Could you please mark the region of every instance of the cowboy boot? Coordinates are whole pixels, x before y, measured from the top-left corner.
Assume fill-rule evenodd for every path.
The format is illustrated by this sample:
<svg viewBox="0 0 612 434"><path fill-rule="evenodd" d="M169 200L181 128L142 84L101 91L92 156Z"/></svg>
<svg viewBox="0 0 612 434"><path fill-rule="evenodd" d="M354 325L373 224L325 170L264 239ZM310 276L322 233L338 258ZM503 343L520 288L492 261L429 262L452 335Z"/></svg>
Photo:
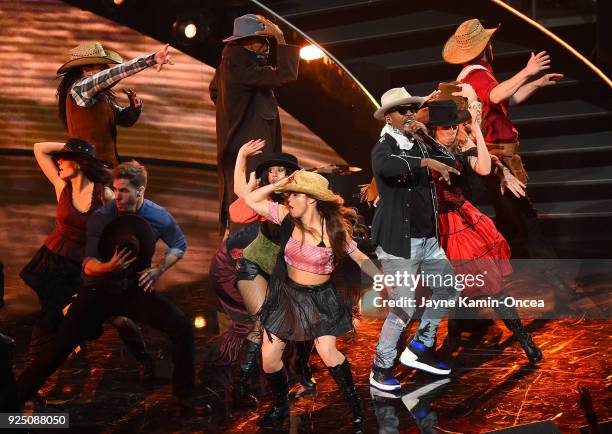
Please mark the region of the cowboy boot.
<svg viewBox="0 0 612 434"><path fill-rule="evenodd" d="M361 401L359 395L355 389L349 361L346 358L342 364L332 367L327 367L330 373L337 384L345 400L350 406L352 413L353 433L364 433L364 420Z"/></svg>
<svg viewBox="0 0 612 434"><path fill-rule="evenodd" d="M248 380L252 373L258 366L258 356L260 352L260 345L246 338L242 347L242 355L236 382L234 388L234 401L238 407L252 407L257 406L258 402L256 397L249 393Z"/></svg>
<svg viewBox="0 0 612 434"><path fill-rule="evenodd" d="M258 425L271 428L276 427L282 424L289 414L289 402L288 393L289 389L287 375L284 367L278 371L270 374L266 373L265 374L266 379L272 391L272 402L270 407L266 413L259 418Z"/></svg>
<svg viewBox="0 0 612 434"><path fill-rule="evenodd" d="M534 342L532 338L523 325L515 308L506 306L501 304L495 308L496 312L503 321L506 326L513 334L520 344L531 364L534 364L542 360L542 353L538 346Z"/></svg>
<svg viewBox="0 0 612 434"><path fill-rule="evenodd" d="M315 391L316 387L316 382L312 375L309 364L309 359L314 345L314 341L301 341L295 342L296 352L295 362L294 366L296 374L300 383L306 390L306 392L311 393Z"/></svg>
<svg viewBox="0 0 612 434"><path fill-rule="evenodd" d="M524 327L520 319L505 319L503 320L507 328L512 331L515 337L519 342L530 362L533 364L542 360L542 353L538 346L534 342L531 336Z"/></svg>

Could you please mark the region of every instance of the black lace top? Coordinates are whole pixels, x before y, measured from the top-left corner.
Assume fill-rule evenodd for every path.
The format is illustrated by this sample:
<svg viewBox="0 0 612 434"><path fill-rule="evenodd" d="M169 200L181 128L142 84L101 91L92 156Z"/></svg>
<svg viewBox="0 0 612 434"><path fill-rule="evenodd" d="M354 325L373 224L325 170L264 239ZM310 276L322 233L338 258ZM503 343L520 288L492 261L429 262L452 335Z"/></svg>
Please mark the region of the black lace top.
<svg viewBox="0 0 612 434"><path fill-rule="evenodd" d="M436 191L438 202L438 213L445 213L451 212L459 208L465 202L466 198L470 196L470 186L469 177L480 176L473 172L468 160L469 156L477 157L477 150L475 146L465 151L455 155L456 161L455 166L461 173L461 175L451 174L451 182L450 186L446 181L440 179L439 173L435 175L436 185Z"/></svg>

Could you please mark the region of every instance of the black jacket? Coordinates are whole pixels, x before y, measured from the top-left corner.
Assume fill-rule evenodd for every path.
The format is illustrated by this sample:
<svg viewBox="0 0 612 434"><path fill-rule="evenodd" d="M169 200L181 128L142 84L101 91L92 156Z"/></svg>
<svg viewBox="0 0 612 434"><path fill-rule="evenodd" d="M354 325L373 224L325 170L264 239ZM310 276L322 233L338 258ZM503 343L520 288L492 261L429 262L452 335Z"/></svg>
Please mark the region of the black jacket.
<svg viewBox="0 0 612 434"><path fill-rule="evenodd" d="M434 215L434 222L437 237L437 201L434 180L429 169L421 166L421 159L426 158L432 158L454 167L455 161L453 156L441 145L434 142L427 146L417 139L414 146L408 151L400 149L395 139L385 133L374 147L371 154L373 171L377 186L380 200L374 216L371 230L373 243L380 246L385 252L395 256L406 258L411 258L411 218L413 213L421 211L412 208L412 196L413 188L426 188L430 193Z"/></svg>

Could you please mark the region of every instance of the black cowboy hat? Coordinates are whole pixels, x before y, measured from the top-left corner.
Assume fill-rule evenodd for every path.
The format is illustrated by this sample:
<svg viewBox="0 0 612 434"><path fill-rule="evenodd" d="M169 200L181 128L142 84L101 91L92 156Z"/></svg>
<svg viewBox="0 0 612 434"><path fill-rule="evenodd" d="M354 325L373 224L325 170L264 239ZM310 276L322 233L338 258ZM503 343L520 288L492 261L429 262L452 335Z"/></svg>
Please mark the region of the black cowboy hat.
<svg viewBox="0 0 612 434"><path fill-rule="evenodd" d="M52 157L57 160L61 158L74 161L89 161L89 162L104 168L112 168L111 164L102 160L97 159L95 147L89 143L81 139L75 138L70 138L61 150L57 151L51 153Z"/></svg>
<svg viewBox="0 0 612 434"><path fill-rule="evenodd" d="M150 267L152 258L154 254L156 241L153 231L149 223L144 219L134 214L120 215L105 226L99 241L98 248L103 262L109 261L112 257L117 249L120 251L126 247L137 259L128 267L137 272Z"/></svg>
<svg viewBox="0 0 612 434"><path fill-rule="evenodd" d="M295 171L300 169L297 158L291 154L282 152L276 152L269 154L268 158L257 166L256 171L256 177L260 179L264 172L264 171L273 166L281 166L286 168L288 173L286 174L290 174Z"/></svg>
<svg viewBox="0 0 612 434"><path fill-rule="evenodd" d="M470 121L471 115L469 111L465 110L458 110L456 103L452 100L443 100L439 101L433 101L429 103L427 107L419 110L414 118L430 127L445 126L452 126L461 124Z"/></svg>

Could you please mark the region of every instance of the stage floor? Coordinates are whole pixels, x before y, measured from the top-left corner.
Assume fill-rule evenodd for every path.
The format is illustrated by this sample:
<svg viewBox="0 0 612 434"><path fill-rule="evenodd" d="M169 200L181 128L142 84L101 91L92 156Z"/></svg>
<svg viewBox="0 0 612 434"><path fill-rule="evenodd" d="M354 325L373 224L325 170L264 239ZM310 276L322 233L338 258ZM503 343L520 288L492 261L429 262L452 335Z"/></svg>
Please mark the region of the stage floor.
<svg viewBox="0 0 612 434"><path fill-rule="evenodd" d="M551 418L562 432L573 432L586 423L577 402L576 384L583 384L591 391L595 409L602 421L612 417L609 406L611 373L609 363L610 329L608 321L562 320L535 320L528 323L528 328L543 351L544 359L537 368L530 367L520 347L500 321L491 326L483 338L471 341L469 333L464 333L461 346L451 358L454 374L447 381L397 366L396 373L404 386L402 399L391 399L372 394L368 381L373 352L382 322L379 318L358 320L356 336L341 337L339 345L352 364L358 391L364 402L367 432L404 433L419 432L418 420L425 432L477 433ZM230 390L231 367L202 366L201 358L215 336L215 299L206 291L185 286L175 288L167 294L189 315L203 315L211 326L196 330L198 380L197 402L211 402L215 414L208 418L181 418L177 416L171 394L170 379L171 367L169 343L164 336L146 326L144 332L150 350L155 354L159 377L155 386L148 388L140 384L138 364L126 352L115 331L107 325L102 338L88 344L86 351L69 359L42 389L48 400L44 412L69 412L71 430L87 432L199 432L210 433L233 432L258 432L256 421L260 411L232 409ZM312 362L318 386L316 395L300 399L292 404L291 417L282 432L350 433L349 413L332 379L317 355L312 355ZM28 360L24 353L34 317L30 316L4 324L5 331L17 339L17 373ZM260 409L265 409L269 403L264 380L255 378L253 388L261 399ZM440 327L439 342L446 336L446 322ZM27 411L35 410L30 402Z"/></svg>

